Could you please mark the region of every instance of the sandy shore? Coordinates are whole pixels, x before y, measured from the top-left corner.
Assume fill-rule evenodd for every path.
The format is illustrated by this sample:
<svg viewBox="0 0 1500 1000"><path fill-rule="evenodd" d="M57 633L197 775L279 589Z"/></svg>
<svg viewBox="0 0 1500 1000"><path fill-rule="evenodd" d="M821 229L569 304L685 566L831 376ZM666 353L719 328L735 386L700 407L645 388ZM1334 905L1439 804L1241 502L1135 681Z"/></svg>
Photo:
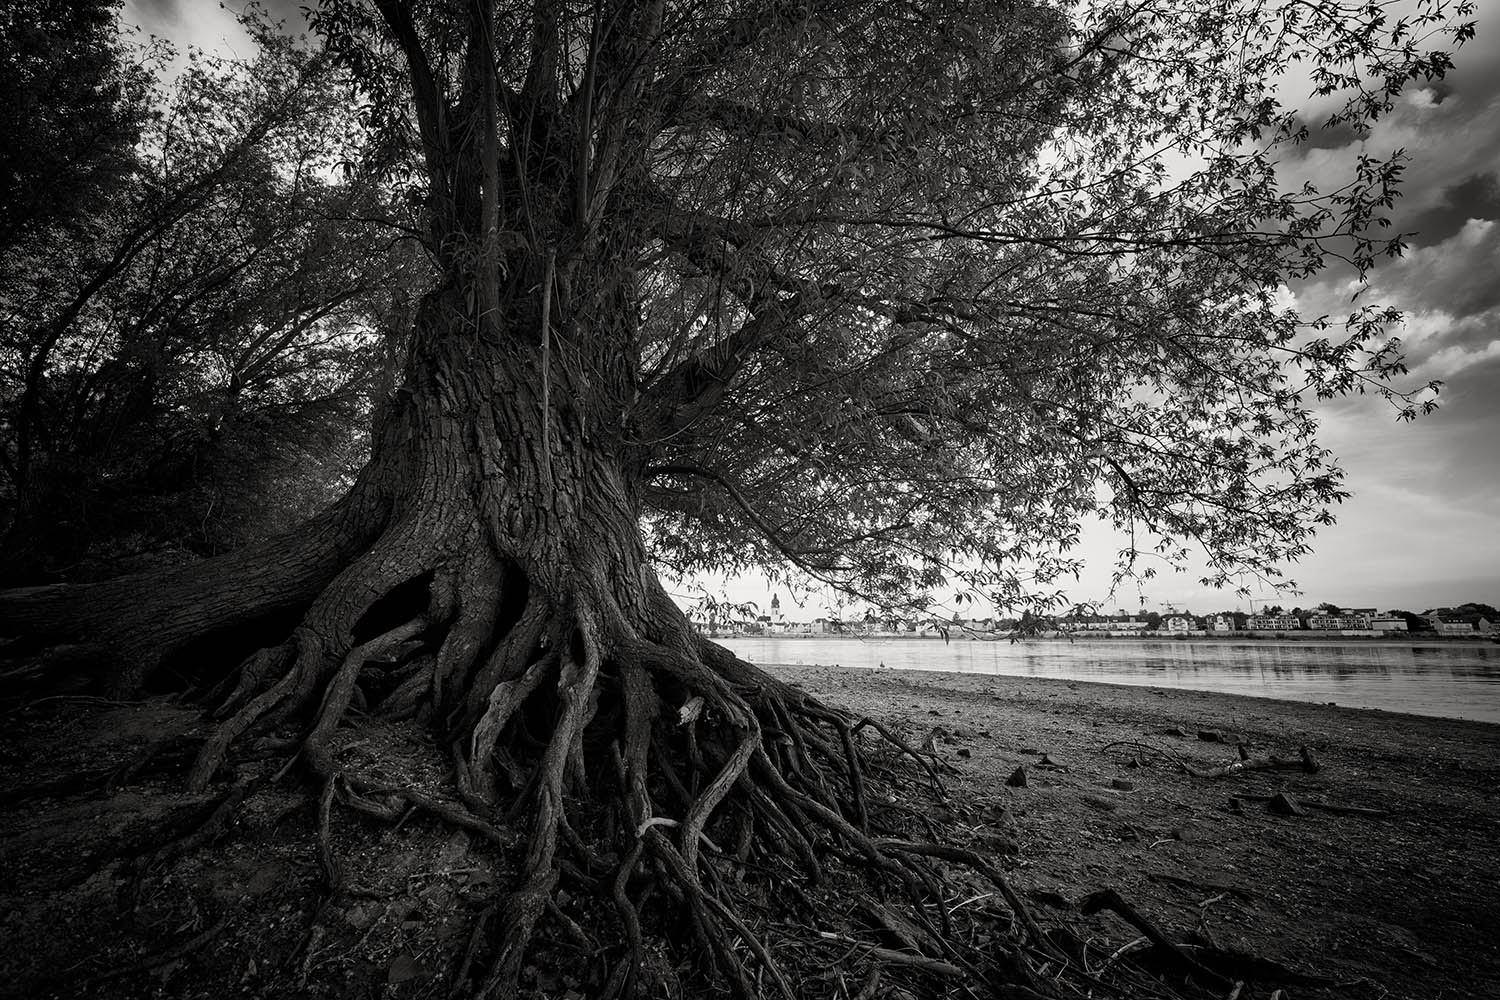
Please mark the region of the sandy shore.
<svg viewBox="0 0 1500 1000"><path fill-rule="evenodd" d="M1492 997L1500 974L1500 726L1193 691L1017 678L797 665L772 669L824 699L894 725L917 743L927 741L958 771L949 781L958 815L973 817L976 842L997 836L988 818L1004 813L999 833L1019 846L1006 857L1015 878L1050 916L1077 921L1082 934L1123 946L1137 934L1113 915L1079 918L1067 909L1090 891L1113 887L1178 940L1196 932L1223 947L1244 950L1339 984L1288 986L1288 997ZM1241 743L1252 758L1294 758L1308 746L1320 770L1249 771L1215 778L1196 777L1180 765L1205 771L1239 760ZM1265 800L1284 792L1305 809L1302 815L1281 815ZM1007 787L1004 779L1025 765L1027 787ZM1220 742L1201 740L1199 731L1220 733Z"/></svg>

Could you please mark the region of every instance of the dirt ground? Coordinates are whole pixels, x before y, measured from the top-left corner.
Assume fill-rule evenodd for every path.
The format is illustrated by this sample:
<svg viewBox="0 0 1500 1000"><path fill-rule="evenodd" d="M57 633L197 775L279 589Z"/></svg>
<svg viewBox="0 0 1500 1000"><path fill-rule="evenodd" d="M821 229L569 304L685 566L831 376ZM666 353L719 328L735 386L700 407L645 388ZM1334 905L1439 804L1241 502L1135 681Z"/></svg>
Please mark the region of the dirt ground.
<svg viewBox="0 0 1500 1000"><path fill-rule="evenodd" d="M1299 971L1333 979L1336 987L1289 986L1289 998L1490 998L1500 995L1500 726L1189 691L1005 677L794 666L777 671L835 704L896 723L914 740L928 739L959 772L949 780L955 800L1004 803L1019 847L1011 877L1037 900L1073 905L1090 892L1111 887L1178 941L1199 930L1220 947L1252 953ZM1213 778L1197 778L1177 765L1182 761L1203 772L1239 760L1242 741L1253 760L1270 755L1295 759L1305 744L1320 770L1250 771ZM1107 913L1080 922L1087 933L1123 946L1138 934L1118 917ZM1305 814L1280 815L1263 799L1287 792ZM1310 803L1380 811L1381 815L1327 812ZM1004 784L1019 765L1028 771L1025 788ZM1222 741L1199 739L1215 731Z"/></svg>
<svg viewBox="0 0 1500 1000"><path fill-rule="evenodd" d="M797 666L775 669L813 694L886 722L951 766L946 822L967 845L993 856L1046 924L1072 926L1100 966L1143 936L1114 912L1083 917L1077 904L1097 889L1112 889L1170 937L1252 955L1313 979L1284 979L1286 999L1493 997L1500 972L1500 726L1168 690L1023 679ZM292 781L265 780L214 823L222 796L185 796L179 775L121 772L148 745L167 761L205 725L197 711L164 700L128 704L74 698L8 713L0 734L0 995L23 997L446 997L455 962L494 891L513 875L485 846L420 818L385 827L345 816L333 819L334 844L349 887L335 913L319 902L323 876L314 843L316 809ZM445 781L440 750L417 730L368 722L341 731L336 751L342 764L440 794ZM533 995L582 1000L597 987L561 940L545 941L524 983ZM285 756L238 762L236 784L276 777ZM1289 769L1197 776L1244 759L1263 762L1269 754L1287 760ZM861 982L831 964L822 995L853 996ZM657 996L693 995L663 967ZM1289 793L1302 814L1277 813L1269 799ZM162 822L204 835L179 842L161 833ZM939 994L883 986L878 995L911 999ZM1300 765L1304 745L1320 768L1311 774ZM1019 766L1026 770L1024 788L1006 784Z"/></svg>

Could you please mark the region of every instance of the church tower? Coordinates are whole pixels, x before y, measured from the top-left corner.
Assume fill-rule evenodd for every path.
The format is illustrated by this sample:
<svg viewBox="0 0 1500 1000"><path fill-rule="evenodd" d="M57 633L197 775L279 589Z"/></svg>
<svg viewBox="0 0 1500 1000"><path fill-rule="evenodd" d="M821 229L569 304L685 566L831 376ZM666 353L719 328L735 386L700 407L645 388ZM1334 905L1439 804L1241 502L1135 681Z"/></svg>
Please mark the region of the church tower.
<svg viewBox="0 0 1500 1000"><path fill-rule="evenodd" d="M781 624L783 621L783 616L779 602L779 596L774 593L770 604L770 616L774 624Z"/></svg>

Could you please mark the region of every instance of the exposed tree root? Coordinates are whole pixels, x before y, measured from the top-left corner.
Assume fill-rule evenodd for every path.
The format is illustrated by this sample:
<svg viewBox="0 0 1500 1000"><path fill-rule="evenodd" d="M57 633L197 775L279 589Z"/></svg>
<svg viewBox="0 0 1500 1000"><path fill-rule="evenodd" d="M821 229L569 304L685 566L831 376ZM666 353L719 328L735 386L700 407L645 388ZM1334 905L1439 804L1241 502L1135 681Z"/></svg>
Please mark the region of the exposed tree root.
<svg viewBox="0 0 1500 1000"><path fill-rule="evenodd" d="M479 837L506 872L450 971L453 996L492 998L529 995L531 968L548 940L565 938L583 959L591 994L609 998L659 995L678 974L736 997L800 997L826 969L829 945L842 944L870 996L897 980L926 993L941 983L979 995L1044 996L1110 992L1044 930L1002 873L983 855L942 843L943 829L930 817L947 793L933 759L875 720L848 717L694 635L658 586L619 585L620 567L579 560L566 590L542 585L468 536L424 540L398 527L333 579L289 636L248 656L233 674L207 686L218 698L213 729L199 743L161 742L120 768L88 775L91 785L125 782L196 747L186 786L197 795L219 788L155 849L128 865L125 897L146 872L219 836L255 786L226 767L250 754L283 753L289 766L254 781L276 780L294 763L316 801L313 839L324 892L301 949L307 961L334 908L360 879L337 850L339 813L394 825L419 815ZM453 771L443 783L424 785L372 776L342 750L341 728L366 716L419 721L446 746ZM959 911L950 901L972 893L976 876L1006 904ZM960 934L955 920L992 922L989 934ZM437 566L424 566L417 553L449 553Z"/></svg>

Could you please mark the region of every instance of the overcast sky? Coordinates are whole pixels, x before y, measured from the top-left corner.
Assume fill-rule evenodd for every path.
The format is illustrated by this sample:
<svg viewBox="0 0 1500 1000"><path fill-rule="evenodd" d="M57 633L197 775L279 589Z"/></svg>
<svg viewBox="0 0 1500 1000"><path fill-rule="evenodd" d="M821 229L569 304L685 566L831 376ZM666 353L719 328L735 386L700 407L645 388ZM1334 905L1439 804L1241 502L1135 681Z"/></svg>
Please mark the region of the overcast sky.
<svg viewBox="0 0 1500 1000"><path fill-rule="evenodd" d="M1435 378L1444 380L1440 410L1413 423L1398 423L1388 403L1366 396L1322 406L1323 443L1338 454L1354 497L1339 509L1337 525L1320 530L1313 554L1289 570L1303 594L1280 598L1279 603L1312 605L1319 602L1416 610L1474 600L1500 605L1500 0L1478 0L1478 36L1458 53L1456 70L1438 84L1412 89L1364 143L1372 154L1404 147L1410 159L1394 225L1414 234L1405 258L1380 265L1360 301L1394 306L1406 313L1405 340L1413 385ZM213 0L126 0L123 21L177 42L247 54L248 44L229 13ZM1151 580L1142 596L1148 609L1170 604L1203 612L1236 606L1234 595L1204 590L1188 575ZM1331 165L1351 158L1357 141L1346 133L1322 132L1286 159L1290 173L1316 178L1329 176ZM1347 314L1353 289L1343 278L1329 278L1293 290L1304 316ZM1084 550L1093 567L1076 591L1080 598L1100 600L1105 596L1114 541L1106 531L1091 530ZM265 5L301 31L299 7L309 0L273 0ZM755 579L730 588L735 599L768 600L768 586ZM1133 587L1112 599L1110 607L1136 608L1143 602ZM1257 591L1256 600L1278 601L1273 591ZM805 614L822 614L820 601Z"/></svg>

